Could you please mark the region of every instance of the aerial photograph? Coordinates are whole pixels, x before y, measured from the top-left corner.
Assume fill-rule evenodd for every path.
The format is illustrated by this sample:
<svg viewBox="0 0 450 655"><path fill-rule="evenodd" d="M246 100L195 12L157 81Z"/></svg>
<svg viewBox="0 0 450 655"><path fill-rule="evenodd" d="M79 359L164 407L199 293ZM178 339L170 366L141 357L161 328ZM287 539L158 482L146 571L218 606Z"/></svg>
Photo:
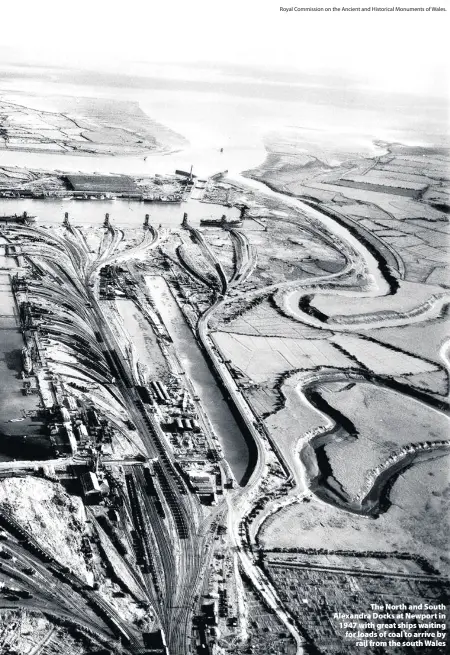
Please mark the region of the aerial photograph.
<svg viewBox="0 0 450 655"><path fill-rule="evenodd" d="M446 653L450 597L450 67L448 60L449 9L409 0L372 6L368 0L281 7L272 0L182 3L89 1L28 0L2 7L0 46L0 655L397 655Z"/></svg>

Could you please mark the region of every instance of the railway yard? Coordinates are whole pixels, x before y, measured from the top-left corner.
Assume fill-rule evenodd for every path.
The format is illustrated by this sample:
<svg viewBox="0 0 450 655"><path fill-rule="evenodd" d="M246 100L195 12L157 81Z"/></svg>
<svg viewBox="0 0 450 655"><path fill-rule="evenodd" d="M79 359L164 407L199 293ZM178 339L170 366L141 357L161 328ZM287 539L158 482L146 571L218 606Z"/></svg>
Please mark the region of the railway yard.
<svg viewBox="0 0 450 655"><path fill-rule="evenodd" d="M118 204L94 225L78 224L67 211L56 223L26 215L2 217L0 224L0 653L28 655L70 654L285 655L357 653L333 619L335 612L366 611L372 602L448 602L449 563L443 526L429 539L430 526L448 517L449 404L448 269L444 248L448 232L448 152L396 145L375 158L347 158L339 169L295 152L283 156L271 151L265 167L237 181L220 175L202 181L185 174L144 179L68 176L74 194L134 194L154 204L139 208L139 222L122 224ZM3 188L51 190L62 197L68 192L65 177L4 169ZM170 226L158 222L158 202L180 202L178 223ZM189 202L205 202L205 219L190 220ZM223 217L208 220L208 203L222 206Z"/></svg>

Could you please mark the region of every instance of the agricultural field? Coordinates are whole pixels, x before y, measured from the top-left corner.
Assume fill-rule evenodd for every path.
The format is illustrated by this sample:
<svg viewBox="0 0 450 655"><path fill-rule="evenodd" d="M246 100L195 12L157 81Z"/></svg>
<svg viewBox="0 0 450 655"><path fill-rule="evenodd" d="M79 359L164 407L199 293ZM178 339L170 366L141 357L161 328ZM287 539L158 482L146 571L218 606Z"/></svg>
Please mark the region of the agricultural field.
<svg viewBox="0 0 450 655"><path fill-rule="evenodd" d="M446 396L448 389L448 373L443 367L406 353L377 343L367 338L362 338L355 335L337 334L332 338L332 342L349 354L359 366L377 375L388 376L400 379L407 375L409 381L414 385L436 394Z"/></svg>
<svg viewBox="0 0 450 655"><path fill-rule="evenodd" d="M394 219L379 221L373 224L362 221L362 225L378 236L395 251L404 262L405 270L405 279L421 283L449 286L450 282L446 251L448 239L443 235L440 229L442 217L436 218L429 216L430 210L417 212L412 213L409 207L404 209L407 215L403 221ZM388 210L396 210L391 205ZM409 201L411 205L414 201Z"/></svg>
<svg viewBox="0 0 450 655"><path fill-rule="evenodd" d="M378 328L365 331L363 336L367 335L384 344L393 346L411 354L442 365L442 358L440 354L440 350L444 343L448 340L447 321L447 316L420 323L416 323L395 327Z"/></svg>
<svg viewBox="0 0 450 655"><path fill-rule="evenodd" d="M218 311L209 323L212 329L224 332L230 332L255 336L276 336L289 338L310 339L325 339L333 335L331 331L319 329L303 324L284 315L274 306L271 297L259 299L253 303L236 302L227 304Z"/></svg>
<svg viewBox="0 0 450 655"><path fill-rule="evenodd" d="M405 278L411 281L429 284L449 286L449 274L446 253L448 241L447 220L446 215L429 206L420 204L415 201L403 199L399 201L378 201L390 215L385 218L369 219L354 213L352 207L345 207L346 213L359 221L363 227L367 228L395 251L404 263L405 269Z"/></svg>
<svg viewBox="0 0 450 655"><path fill-rule="evenodd" d="M384 463L388 458L409 444L446 440L450 438L450 419L444 414L435 410L424 404L390 390L367 383L359 383L343 387L329 382L325 387L318 387L317 391L321 398L338 413L335 421L339 421L339 415L345 417L344 425L337 425L324 449L328 461L334 478L349 497L354 499L362 487L369 471Z"/></svg>
<svg viewBox="0 0 450 655"><path fill-rule="evenodd" d="M49 99L34 96L16 97L9 95L0 98L0 149L53 152L57 153L72 152L103 154L128 154L151 150L170 150L184 142L183 138L149 118L135 102L88 98L77 98L75 103L71 98L62 97ZM120 122L116 119L120 114Z"/></svg>
<svg viewBox="0 0 450 655"><path fill-rule="evenodd" d="M419 463L407 469L398 477L389 493L390 507L376 519L350 513L314 498L308 503L297 503L281 510L267 520L260 533L260 543L263 548L270 550L274 548L303 548L356 551L362 553L367 551L404 552L423 557L444 574L450 574L450 560L447 547L450 486L448 475L448 455Z"/></svg>
<svg viewBox="0 0 450 655"><path fill-rule="evenodd" d="M333 366L341 368L349 368L352 364L350 359L331 343L323 339L317 340L308 340L274 337L252 336L221 332L214 332L212 337L225 359L231 360L232 365L242 371L254 382L262 382L291 370L302 369L306 370L320 366Z"/></svg>
<svg viewBox="0 0 450 655"><path fill-rule="evenodd" d="M337 171L346 171L352 168L355 162L362 158L368 158L377 154L383 154L383 148L376 146L368 140L364 142L358 137L351 134L346 134L341 137L335 134L331 135L326 131L314 130L314 132L299 127L271 133L266 138L265 145L267 153L266 161L257 168L246 172L247 176L275 184L284 190L299 195L306 194L309 186L313 185L314 181ZM322 198L332 198L333 193L328 191L319 191Z"/></svg>
<svg viewBox="0 0 450 655"><path fill-rule="evenodd" d="M262 383L290 371L314 369L318 367L331 367L343 369L359 368L376 375L389 376L400 379L406 378L412 385L438 395L446 395L448 386L448 375L442 366L391 347L380 344L363 336L337 333L327 339L278 337L272 336L253 336L252 334L218 331L212 333L212 337L223 356L233 367L247 376L255 383ZM303 331L303 326L299 322L299 328Z"/></svg>
<svg viewBox="0 0 450 655"><path fill-rule="evenodd" d="M427 177L406 172L407 168L397 169L395 172L380 168L375 167L366 172L362 170L360 174L353 172L344 174L335 184L339 184L351 186L353 185L357 188L361 188L380 187L388 192L399 195L407 195L415 198L415 194L423 193L432 181Z"/></svg>
<svg viewBox="0 0 450 655"><path fill-rule="evenodd" d="M404 263L405 279L415 282L450 286L450 272L447 253L448 245L448 226L450 163L448 150L404 146L380 142L364 143L331 143L328 151L325 133L314 134L314 138L300 130L295 133L273 135L266 146L268 153L267 159L259 168L247 172L247 176L264 181L280 190L307 199L313 199L332 209L336 208L369 230L391 248ZM417 200L402 193L423 196ZM355 188L360 183L362 188Z"/></svg>
<svg viewBox="0 0 450 655"><path fill-rule="evenodd" d="M281 408L282 402L279 392L274 388L272 384L268 383L251 386L245 390L245 396L255 415L260 417L265 418L274 413Z"/></svg>

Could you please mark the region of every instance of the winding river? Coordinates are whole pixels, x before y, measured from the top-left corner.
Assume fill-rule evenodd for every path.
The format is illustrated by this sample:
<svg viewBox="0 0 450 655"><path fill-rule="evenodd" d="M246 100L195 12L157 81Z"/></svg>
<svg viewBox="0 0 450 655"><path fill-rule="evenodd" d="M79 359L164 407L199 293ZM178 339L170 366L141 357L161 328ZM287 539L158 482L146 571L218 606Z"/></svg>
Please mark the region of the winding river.
<svg viewBox="0 0 450 655"><path fill-rule="evenodd" d="M24 211L38 215L41 224L60 224L65 211L78 223L87 226L100 224L106 211L110 214L113 222L123 227L134 227L142 223L145 213L150 213L152 224L173 227L179 226L184 211L188 211L190 222L198 226L201 217L222 215L224 208L219 205L206 204L193 200L181 204L145 203L124 200L108 201L45 200L12 199L0 201L0 214L20 213ZM189 328L184 321L178 308L163 302L163 311L169 313L165 317L168 325L177 326L172 335L193 381L223 444L226 456L237 478L241 478L248 464L248 449L242 434L221 394ZM298 199L273 190L261 182L243 176L231 167L226 180L239 186L271 199L304 215L339 241L345 242L354 256L347 266L350 271L355 264L363 262L369 283L365 289L333 289L333 293L363 297L387 296L392 292L375 256L351 231L337 221ZM164 164L161 170L174 172L178 155L154 155L149 158L149 164L134 158L122 158L60 157L62 166L67 170L81 170L87 172L100 161L100 171L147 173L163 158ZM282 285L281 292L286 313L297 319L299 298L306 293L313 280L305 281L300 286L297 280ZM54 160L54 156L28 153L25 158L30 166L45 168ZM204 168L210 173L217 172L218 162L225 163L227 158L220 159L215 152ZM344 272L340 271L320 277L320 282L331 282L340 278ZM243 169L242 152L233 163ZM237 215L237 210L226 210L230 216ZM163 293L155 288L154 293Z"/></svg>

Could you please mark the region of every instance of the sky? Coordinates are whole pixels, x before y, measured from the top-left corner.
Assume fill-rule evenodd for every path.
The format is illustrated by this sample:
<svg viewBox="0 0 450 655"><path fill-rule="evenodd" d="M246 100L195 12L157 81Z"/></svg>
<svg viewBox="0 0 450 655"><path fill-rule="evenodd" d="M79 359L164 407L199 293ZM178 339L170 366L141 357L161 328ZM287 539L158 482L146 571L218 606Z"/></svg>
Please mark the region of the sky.
<svg viewBox="0 0 450 655"><path fill-rule="evenodd" d="M1 17L0 64L46 64L96 70L110 70L141 75L160 70L161 75L167 74L167 67L157 68L160 64L204 62L212 70L221 64L252 68L254 77L258 69L339 76L357 85L391 93L402 92L447 98L449 68L446 62L450 12L281 12L280 6L313 6L334 7L330 0L299 0L296 5L282 0L229 0L220 3L204 0L155 2L151 0L77 0L68 4L57 0L24 0L20 3L4 3ZM350 0L341 4L336 6L429 6L417 0ZM181 76L195 74L179 66L172 66L169 74Z"/></svg>

